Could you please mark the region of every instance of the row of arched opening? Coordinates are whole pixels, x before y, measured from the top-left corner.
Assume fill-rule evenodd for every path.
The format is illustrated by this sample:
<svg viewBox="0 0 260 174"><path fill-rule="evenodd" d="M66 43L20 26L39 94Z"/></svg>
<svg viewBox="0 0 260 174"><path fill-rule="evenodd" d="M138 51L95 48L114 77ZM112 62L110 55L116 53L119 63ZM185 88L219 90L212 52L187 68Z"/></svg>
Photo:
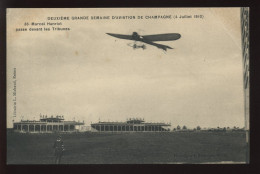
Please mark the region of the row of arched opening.
<svg viewBox="0 0 260 174"><path fill-rule="evenodd" d="M166 129L161 126L125 126L109 125L92 125L92 128L96 129L98 131L167 131L167 129Z"/></svg>
<svg viewBox="0 0 260 174"><path fill-rule="evenodd" d="M41 132L48 131L74 131L75 129L75 125L27 125L15 124L14 126L14 130L24 131L27 132L27 131L30 132L38 132L43 131Z"/></svg>

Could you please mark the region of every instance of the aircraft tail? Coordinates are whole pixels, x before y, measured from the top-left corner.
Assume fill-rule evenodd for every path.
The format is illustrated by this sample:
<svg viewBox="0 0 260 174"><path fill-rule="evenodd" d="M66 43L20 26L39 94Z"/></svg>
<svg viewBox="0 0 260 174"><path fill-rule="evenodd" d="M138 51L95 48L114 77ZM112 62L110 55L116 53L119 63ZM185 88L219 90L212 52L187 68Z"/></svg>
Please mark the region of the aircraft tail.
<svg viewBox="0 0 260 174"><path fill-rule="evenodd" d="M160 46L158 46L158 48L163 49L165 51L167 51L167 49L172 49L174 48L164 45Z"/></svg>
<svg viewBox="0 0 260 174"><path fill-rule="evenodd" d="M144 42L151 45L155 46L160 49L164 49L162 50L167 51L167 49L174 49L166 45L156 43L148 41L142 41Z"/></svg>

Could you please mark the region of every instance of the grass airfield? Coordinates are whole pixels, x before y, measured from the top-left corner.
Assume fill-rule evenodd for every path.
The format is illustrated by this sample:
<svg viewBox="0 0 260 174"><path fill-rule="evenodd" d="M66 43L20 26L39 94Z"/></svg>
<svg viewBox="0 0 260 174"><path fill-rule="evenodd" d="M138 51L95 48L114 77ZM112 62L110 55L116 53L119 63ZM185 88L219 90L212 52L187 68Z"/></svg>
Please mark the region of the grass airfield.
<svg viewBox="0 0 260 174"><path fill-rule="evenodd" d="M164 164L187 163L244 163L246 159L246 151L245 132L158 132L118 133L93 133L89 132L83 133L59 134L37 134L19 133L7 132L7 164L54 164L54 152L53 145L58 135L61 135L66 149L62 158L61 164Z"/></svg>

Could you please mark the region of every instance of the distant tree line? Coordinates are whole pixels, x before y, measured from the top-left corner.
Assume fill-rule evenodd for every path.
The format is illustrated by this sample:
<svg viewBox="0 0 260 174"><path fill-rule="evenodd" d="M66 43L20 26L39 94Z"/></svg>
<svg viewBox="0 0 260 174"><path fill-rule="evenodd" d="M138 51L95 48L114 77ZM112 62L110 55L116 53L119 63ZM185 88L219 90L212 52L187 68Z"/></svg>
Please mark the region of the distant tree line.
<svg viewBox="0 0 260 174"><path fill-rule="evenodd" d="M172 132L173 131L201 131L216 132L234 131L244 131L244 128L240 128L235 126L231 128L229 127L224 127L208 128L203 128L203 129L199 126L198 126L195 128L189 129L191 128L189 128L185 125L182 126L182 127L179 125L178 124L176 128L173 128Z"/></svg>

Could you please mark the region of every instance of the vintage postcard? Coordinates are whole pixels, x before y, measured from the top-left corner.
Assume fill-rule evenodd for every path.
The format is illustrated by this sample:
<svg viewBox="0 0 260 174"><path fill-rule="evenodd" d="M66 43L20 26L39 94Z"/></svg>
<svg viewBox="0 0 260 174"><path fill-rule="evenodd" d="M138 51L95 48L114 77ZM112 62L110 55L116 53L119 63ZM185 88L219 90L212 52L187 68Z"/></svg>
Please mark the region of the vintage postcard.
<svg viewBox="0 0 260 174"><path fill-rule="evenodd" d="M7 164L209 164L226 164L249 163L249 7L238 8L69 8L29 8L7 8Z"/></svg>

